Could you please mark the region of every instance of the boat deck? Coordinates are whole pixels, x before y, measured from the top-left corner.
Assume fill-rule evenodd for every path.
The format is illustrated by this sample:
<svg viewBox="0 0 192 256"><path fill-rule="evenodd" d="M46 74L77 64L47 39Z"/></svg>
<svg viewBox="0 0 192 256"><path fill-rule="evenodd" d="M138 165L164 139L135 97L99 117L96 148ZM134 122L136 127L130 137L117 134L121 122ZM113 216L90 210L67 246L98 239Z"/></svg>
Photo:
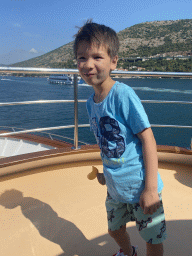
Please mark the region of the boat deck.
<svg viewBox="0 0 192 256"><path fill-rule="evenodd" d="M0 177L0 211L1 215L0 230L0 255L5 256L92 256L111 256L119 249L113 240L107 233L107 226L105 206L106 186L101 186L96 179L91 181L87 179L87 175L92 169L92 165L96 166L102 173L102 163L97 157L88 159L83 152L72 156L76 156L77 161L70 160L67 154L68 161L60 164L56 163L53 165L41 166L30 169L31 162L25 163L25 171L7 175ZM172 256L191 255L192 205L192 178L191 165L187 165L168 163L159 163L159 171L164 182L163 197L164 206L167 224L167 229L168 237L164 244L165 256ZM127 225L127 230L130 234L133 245L139 245L138 256L145 255L145 243L140 237L133 222Z"/></svg>

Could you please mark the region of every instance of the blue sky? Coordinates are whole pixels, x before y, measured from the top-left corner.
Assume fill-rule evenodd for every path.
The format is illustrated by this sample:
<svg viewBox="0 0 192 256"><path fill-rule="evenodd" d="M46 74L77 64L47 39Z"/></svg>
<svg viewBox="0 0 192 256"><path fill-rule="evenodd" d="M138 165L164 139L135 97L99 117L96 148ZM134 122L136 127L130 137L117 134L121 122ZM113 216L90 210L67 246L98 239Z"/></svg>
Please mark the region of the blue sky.
<svg viewBox="0 0 192 256"><path fill-rule="evenodd" d="M139 23L148 21L163 20L192 19L192 0L107 0L28 0L6 0L0 2L0 22L1 26L0 33L1 38L0 43L0 54L4 54L17 49L22 49L28 51L32 49L35 51L48 52L57 48L73 40L73 36L77 31L76 26L82 26L85 21L89 18L93 18L93 21L99 23L112 27L117 32L118 32L126 28Z"/></svg>

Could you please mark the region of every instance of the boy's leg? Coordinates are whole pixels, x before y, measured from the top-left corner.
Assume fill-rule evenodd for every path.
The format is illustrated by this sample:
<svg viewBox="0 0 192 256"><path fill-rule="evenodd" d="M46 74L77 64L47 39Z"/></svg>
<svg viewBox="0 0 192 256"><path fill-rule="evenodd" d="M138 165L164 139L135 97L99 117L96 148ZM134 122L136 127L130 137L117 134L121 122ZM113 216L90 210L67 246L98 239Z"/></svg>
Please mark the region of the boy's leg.
<svg viewBox="0 0 192 256"><path fill-rule="evenodd" d="M133 252L132 251L132 247L130 241L130 237L126 230L126 225L125 225L118 230L114 231L109 230L109 233L110 235L116 242L123 251L124 253L124 255L131 256L132 256Z"/></svg>
<svg viewBox="0 0 192 256"><path fill-rule="evenodd" d="M117 243L123 251L124 255L131 256L132 256L132 248L129 235L126 230L126 223L130 221L134 220L133 210L132 208L128 208L128 204L122 203L112 199L108 192L107 196L106 201L106 206L108 222L108 231L110 235Z"/></svg>
<svg viewBox="0 0 192 256"><path fill-rule="evenodd" d="M134 204L133 206L133 210L136 221L136 225L140 235L146 242L147 256L163 256L163 242L166 238L167 237L166 230L166 225L163 204L160 195L160 207L156 212L151 215L147 214L144 214L139 204Z"/></svg>
<svg viewBox="0 0 192 256"><path fill-rule="evenodd" d="M163 243L158 244L154 244L146 243L147 255L148 256L162 256L163 254Z"/></svg>

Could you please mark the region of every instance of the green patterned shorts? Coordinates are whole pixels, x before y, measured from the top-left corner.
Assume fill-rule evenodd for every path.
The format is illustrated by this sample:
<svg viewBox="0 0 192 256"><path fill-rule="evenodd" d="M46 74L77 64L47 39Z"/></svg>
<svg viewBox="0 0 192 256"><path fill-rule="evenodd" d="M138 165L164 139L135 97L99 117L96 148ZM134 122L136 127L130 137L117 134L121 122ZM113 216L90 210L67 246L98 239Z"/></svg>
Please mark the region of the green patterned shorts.
<svg viewBox="0 0 192 256"><path fill-rule="evenodd" d="M152 215L148 214L144 214L142 209L138 203L133 204L129 204L119 202L111 198L108 192L106 200L106 206L108 221L108 226L109 230L113 231L118 230L127 223L131 221L135 221L137 229L142 238L147 242L153 244L157 244L161 243L165 240L167 236L166 231L166 225L163 205L162 200L161 193L159 193L160 201L160 208L154 213Z"/></svg>

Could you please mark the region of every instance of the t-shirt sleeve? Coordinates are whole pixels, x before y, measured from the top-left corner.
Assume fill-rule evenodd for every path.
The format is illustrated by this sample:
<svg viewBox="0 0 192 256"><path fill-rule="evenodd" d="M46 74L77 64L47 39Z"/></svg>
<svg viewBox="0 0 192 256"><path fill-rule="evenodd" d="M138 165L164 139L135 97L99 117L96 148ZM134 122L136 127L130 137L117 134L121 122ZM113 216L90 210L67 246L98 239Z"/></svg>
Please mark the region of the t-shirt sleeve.
<svg viewBox="0 0 192 256"><path fill-rule="evenodd" d="M150 127L150 123L149 122L148 117L141 102L139 98L136 94L133 89L129 87L126 91L126 88L121 96L121 102L124 119L125 119L127 124L130 128L134 134L136 134L143 131L145 129Z"/></svg>

